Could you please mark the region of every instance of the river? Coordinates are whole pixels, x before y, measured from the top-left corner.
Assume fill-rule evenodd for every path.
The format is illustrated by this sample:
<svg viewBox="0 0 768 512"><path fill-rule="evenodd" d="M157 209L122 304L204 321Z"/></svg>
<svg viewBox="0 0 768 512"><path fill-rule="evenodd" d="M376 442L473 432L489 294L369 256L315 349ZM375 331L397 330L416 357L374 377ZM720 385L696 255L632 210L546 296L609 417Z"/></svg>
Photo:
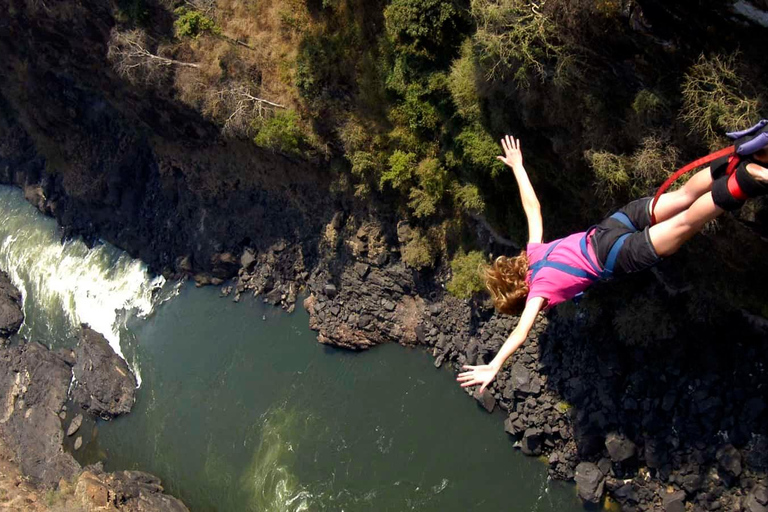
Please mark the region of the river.
<svg viewBox="0 0 768 512"><path fill-rule="evenodd" d="M221 296L218 288L171 283L150 275L143 264L106 243L90 249L78 240L61 243L61 233L54 221L39 214L16 189L0 186L0 268L7 271L24 295L25 322L21 334L54 347L73 347L79 322L85 322L104 334L141 377L135 405L130 415L88 427L86 443L75 455L81 463L103 462L107 470L138 469L153 473L163 479L166 491L182 499L193 511L447 511L574 512L583 510L573 486L547 479L545 462L523 456L503 430L501 413L487 414L457 386L449 368L436 369L425 351L392 345L357 353L321 346L308 328L308 316L300 307L291 316L248 295L239 304Z"/></svg>

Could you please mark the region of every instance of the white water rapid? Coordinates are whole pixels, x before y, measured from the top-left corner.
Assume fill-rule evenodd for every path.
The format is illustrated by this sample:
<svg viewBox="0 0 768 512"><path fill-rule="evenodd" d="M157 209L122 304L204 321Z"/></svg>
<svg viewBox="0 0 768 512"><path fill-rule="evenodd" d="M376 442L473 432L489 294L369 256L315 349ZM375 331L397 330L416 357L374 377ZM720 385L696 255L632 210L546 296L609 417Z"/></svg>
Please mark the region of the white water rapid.
<svg viewBox="0 0 768 512"><path fill-rule="evenodd" d="M61 232L53 219L45 217L24 200L20 190L0 185L0 269L5 270L23 295L25 319L21 332L27 337L55 346L60 345L62 336L73 337L81 323L86 323L105 336L116 353L124 358L121 342L121 331L130 315L145 317L151 313L157 301L155 296L166 281L161 277L153 277L148 273L146 265L114 247L103 244L90 249L80 240L61 241ZM44 314L34 316L47 319L44 325L35 325L29 310L32 306L43 309ZM136 374L137 382L141 383L137 361L128 361Z"/></svg>

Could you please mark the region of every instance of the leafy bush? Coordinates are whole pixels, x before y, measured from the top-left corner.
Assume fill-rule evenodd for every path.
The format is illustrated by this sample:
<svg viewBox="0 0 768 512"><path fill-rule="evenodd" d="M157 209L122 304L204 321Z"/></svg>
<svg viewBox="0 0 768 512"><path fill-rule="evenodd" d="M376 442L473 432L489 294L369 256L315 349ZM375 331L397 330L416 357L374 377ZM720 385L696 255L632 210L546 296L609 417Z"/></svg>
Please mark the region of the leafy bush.
<svg viewBox="0 0 768 512"><path fill-rule="evenodd" d="M504 170L504 165L495 157L502 153L500 146L480 125L475 125L465 128L456 139L464 154L464 161L480 172L490 172L492 176L496 176Z"/></svg>
<svg viewBox="0 0 768 512"><path fill-rule="evenodd" d="M554 70L562 69L569 57L564 48L557 40L557 28L552 20L545 14L539 11L531 0L471 0L471 12L477 24L475 40L480 48L480 57L489 77L493 79L503 79L511 74L520 85L528 86L530 74L536 76L542 81Z"/></svg>
<svg viewBox="0 0 768 512"><path fill-rule="evenodd" d="M456 205L460 211L468 213L479 213L485 210L485 203L478 189L475 185L469 184L459 185L457 182L453 187L451 191Z"/></svg>
<svg viewBox="0 0 768 512"><path fill-rule="evenodd" d="M626 157L614 154L607 151L596 151L590 150L585 153L586 158L590 164L594 172L599 185L598 192L612 197L630 185L630 178L627 168L627 161Z"/></svg>
<svg viewBox="0 0 768 512"><path fill-rule="evenodd" d="M429 58L433 58L438 54L438 50L452 43L459 31L460 12L451 0L393 0L384 12L387 33L400 52Z"/></svg>
<svg viewBox="0 0 768 512"><path fill-rule="evenodd" d="M639 91L633 100L632 107L636 114L642 116L656 113L657 112L662 109L664 104L662 99L656 94L648 89L644 89Z"/></svg>
<svg viewBox="0 0 768 512"><path fill-rule="evenodd" d="M220 34L221 30L214 21L198 11L179 6L174 12L178 17L174 23L175 35L180 38L187 37L197 38L202 34L206 32L214 34Z"/></svg>
<svg viewBox="0 0 768 512"><path fill-rule="evenodd" d="M416 217L426 217L435 213L438 204L446 192L449 179L447 171L436 158L427 158L418 165L416 172L419 184L418 188L412 189L409 194L410 201L409 205L413 211Z"/></svg>
<svg viewBox="0 0 768 512"><path fill-rule="evenodd" d="M416 163L416 156L414 153L395 150L389 159L389 167L382 175L380 181L380 187L383 188L388 182L394 189L402 189L411 180Z"/></svg>
<svg viewBox="0 0 768 512"><path fill-rule="evenodd" d="M484 286L480 271L481 266L486 263L484 254L479 251L472 251L468 253L461 251L451 260L452 277L450 281L447 285L447 290L453 295L458 298L465 299L471 298L474 294L483 290Z"/></svg>
<svg viewBox="0 0 768 512"><path fill-rule="evenodd" d="M641 146L631 157L631 170L634 195L646 195L650 189L659 186L675 168L679 154L677 148L664 145L659 137L649 136L644 139Z"/></svg>
<svg viewBox="0 0 768 512"><path fill-rule="evenodd" d="M422 234L419 230L409 230L408 240L401 249L401 256L404 263L409 266L418 270L430 267L434 264L436 256L428 238Z"/></svg>
<svg viewBox="0 0 768 512"><path fill-rule="evenodd" d="M755 97L748 96L743 92L747 85L738 73L736 65L736 55L725 56L717 55L707 58L702 55L696 64L692 66L685 76L682 91L684 104L680 117L689 124L694 132L698 132L712 145L716 144L720 134L726 131L746 128L759 120L760 101Z"/></svg>
<svg viewBox="0 0 768 512"><path fill-rule="evenodd" d="M295 111L287 110L278 111L271 117L258 121L255 125L257 132L254 141L257 145L286 153L299 153L301 144L304 142L304 137L298 122L298 116Z"/></svg>
<svg viewBox="0 0 768 512"><path fill-rule="evenodd" d="M448 86L453 102L456 107L458 114L467 121L472 122L479 121L481 115L480 100L477 88L478 76L478 69L473 50L471 39L467 39L463 44L461 50L461 57L453 62L448 82Z"/></svg>
<svg viewBox="0 0 768 512"><path fill-rule="evenodd" d="M425 99L425 92L419 87L415 85L411 85L407 89L404 101L400 102L391 112L390 117L395 124L406 126L412 130L419 133L430 133L435 131L438 125L439 117L437 110L430 102Z"/></svg>

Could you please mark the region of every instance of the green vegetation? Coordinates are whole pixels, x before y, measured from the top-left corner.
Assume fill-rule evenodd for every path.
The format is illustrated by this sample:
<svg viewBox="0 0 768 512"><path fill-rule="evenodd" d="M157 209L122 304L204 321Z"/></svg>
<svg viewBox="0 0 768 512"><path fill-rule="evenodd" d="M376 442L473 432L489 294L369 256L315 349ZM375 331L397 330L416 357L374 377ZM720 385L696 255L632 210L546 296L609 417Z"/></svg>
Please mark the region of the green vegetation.
<svg viewBox="0 0 768 512"><path fill-rule="evenodd" d="M655 113L664 107L664 101L655 93L647 89L643 89L637 93L632 103L632 108L637 115L647 115Z"/></svg>
<svg viewBox="0 0 768 512"><path fill-rule="evenodd" d="M502 79L511 74L520 85L527 86L532 76L544 81L550 74L562 72L564 64L569 61L569 57L563 45L557 41L557 27L551 18L539 10L534 2L527 0L471 0L472 13L478 26L475 39L481 50L481 58L489 78L494 79Z"/></svg>
<svg viewBox="0 0 768 512"><path fill-rule="evenodd" d="M298 115L292 111L277 111L274 115L255 123L257 132L254 141L256 145L268 148L285 153L294 154L300 153L300 148L304 141L304 136L298 124Z"/></svg>
<svg viewBox="0 0 768 512"><path fill-rule="evenodd" d="M627 187L630 183L630 178L627 168L627 158L605 151L590 151L585 152L585 156L592 168L602 191L610 196L614 196Z"/></svg>
<svg viewBox="0 0 768 512"><path fill-rule="evenodd" d="M486 263L486 259L483 253L479 251L474 251L467 253L461 251L455 255L450 264L452 272L452 278L446 287L449 292L457 298L466 299L471 298L474 294L483 290L484 286L480 271L481 266Z"/></svg>
<svg viewBox="0 0 768 512"><path fill-rule="evenodd" d="M451 45L455 39L461 23L459 7L450 0L393 0L384 11L387 32L400 53L433 59L439 54L440 49Z"/></svg>
<svg viewBox="0 0 768 512"><path fill-rule="evenodd" d="M680 115L693 130L703 136L709 143L716 143L723 132L746 128L759 120L760 103L758 99L745 94L746 85L737 68L736 55L725 56L715 55L708 58L702 55L685 75L682 88L684 105Z"/></svg>
<svg viewBox="0 0 768 512"><path fill-rule="evenodd" d="M413 268L419 270L433 266L436 258L435 252L432 245L427 237L418 230L414 230L411 234L410 238L401 249L401 256L404 263Z"/></svg>
<svg viewBox="0 0 768 512"><path fill-rule="evenodd" d="M177 37L182 38L186 37L197 38L203 33L220 34L221 30L215 23L215 22L198 11L179 6L174 12L178 17L174 23L175 32Z"/></svg>

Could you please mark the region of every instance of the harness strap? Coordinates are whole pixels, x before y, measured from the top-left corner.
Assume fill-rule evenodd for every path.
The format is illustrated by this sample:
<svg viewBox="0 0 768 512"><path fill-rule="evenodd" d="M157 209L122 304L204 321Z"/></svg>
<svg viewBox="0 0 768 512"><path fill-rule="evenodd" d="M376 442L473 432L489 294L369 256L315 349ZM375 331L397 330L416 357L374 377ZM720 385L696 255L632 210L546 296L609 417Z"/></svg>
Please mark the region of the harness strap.
<svg viewBox="0 0 768 512"><path fill-rule="evenodd" d="M560 262L550 261L548 259L550 255L563 239L559 240L550 246L542 259L530 266L531 274L531 280L533 280L538 272L544 268L551 268L577 277L589 279L595 281L612 277L615 264L622 246L629 235L639 230L636 227L629 217L622 212L617 212L609 217L622 223L622 224L631 231L621 235L615 242L610 249L605 266L602 270L599 264L590 256L587 244L587 238L596 226L589 228L585 234L579 241L582 254L589 263L595 273L593 274L583 269Z"/></svg>
<svg viewBox="0 0 768 512"><path fill-rule="evenodd" d="M613 274L615 265L620 251L626 240L632 233L628 232L620 236L614 243L608 255L605 266L606 278L610 278Z"/></svg>

